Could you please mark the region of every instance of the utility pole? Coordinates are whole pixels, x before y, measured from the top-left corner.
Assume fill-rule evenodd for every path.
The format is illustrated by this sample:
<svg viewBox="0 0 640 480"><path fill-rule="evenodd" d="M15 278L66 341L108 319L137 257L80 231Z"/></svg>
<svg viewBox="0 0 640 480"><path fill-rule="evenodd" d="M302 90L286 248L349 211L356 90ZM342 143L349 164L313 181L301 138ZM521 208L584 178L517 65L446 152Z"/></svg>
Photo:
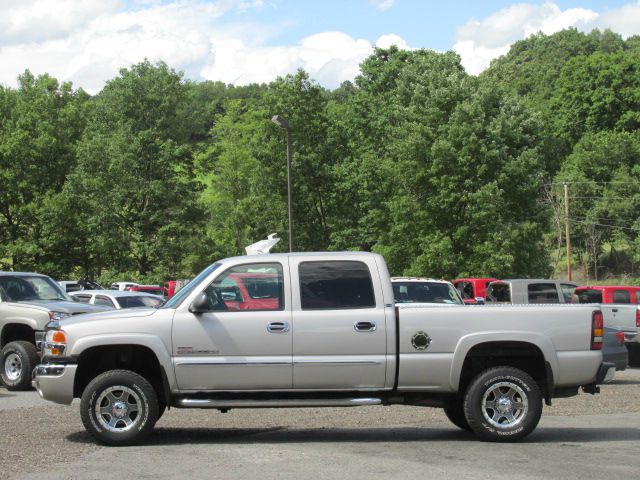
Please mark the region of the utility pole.
<svg viewBox="0 0 640 480"><path fill-rule="evenodd" d="M564 191L565 213L566 237L566 244L567 264L568 280L571 281L572 279L571 261L570 250L570 221L568 189L568 182L563 182Z"/></svg>

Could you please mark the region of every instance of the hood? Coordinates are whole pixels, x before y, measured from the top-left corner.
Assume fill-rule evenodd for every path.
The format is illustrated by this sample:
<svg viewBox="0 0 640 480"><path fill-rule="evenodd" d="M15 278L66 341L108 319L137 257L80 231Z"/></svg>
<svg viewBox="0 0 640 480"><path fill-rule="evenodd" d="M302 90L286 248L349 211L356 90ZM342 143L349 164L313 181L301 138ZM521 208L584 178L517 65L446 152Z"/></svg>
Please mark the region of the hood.
<svg viewBox="0 0 640 480"><path fill-rule="evenodd" d="M94 321L102 321L107 320L143 317L149 316L159 312L157 308L147 307L149 308L133 308L117 310L111 310L93 313L87 313L82 315L70 317L63 319L59 322L62 328L76 324Z"/></svg>
<svg viewBox="0 0 640 480"><path fill-rule="evenodd" d="M74 315L90 312L98 312L107 310L111 310L109 307L97 306L71 301L45 300L30 300L32 301L17 302L18 304L25 305L31 305L41 307L50 311L66 313Z"/></svg>

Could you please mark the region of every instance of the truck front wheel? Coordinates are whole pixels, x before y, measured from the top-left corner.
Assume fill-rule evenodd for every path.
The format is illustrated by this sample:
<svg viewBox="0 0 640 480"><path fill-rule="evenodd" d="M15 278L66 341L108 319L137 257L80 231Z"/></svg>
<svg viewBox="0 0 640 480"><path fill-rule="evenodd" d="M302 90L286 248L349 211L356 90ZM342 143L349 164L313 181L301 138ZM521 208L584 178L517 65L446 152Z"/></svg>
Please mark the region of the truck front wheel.
<svg viewBox="0 0 640 480"><path fill-rule="evenodd" d="M488 369L480 373L471 383L466 391L464 399L464 413L471 430L483 440L498 442L509 442L518 440L523 438L535 429L540 419L542 411L542 396L539 388L535 381L525 372L516 368L503 366Z"/></svg>
<svg viewBox="0 0 640 480"><path fill-rule="evenodd" d="M2 362L0 372L0 379L7 389L12 391L27 390L31 389L31 380L33 369L37 366L38 360L38 354L35 346L27 341L15 341L7 344L2 350L1 356Z"/></svg>
<svg viewBox="0 0 640 480"><path fill-rule="evenodd" d="M90 382L83 392L80 408L82 421L87 431L101 443L115 446L128 445L138 442L152 430L158 418L159 410L159 403L154 388L145 378L136 373L126 370L112 370L99 375Z"/></svg>

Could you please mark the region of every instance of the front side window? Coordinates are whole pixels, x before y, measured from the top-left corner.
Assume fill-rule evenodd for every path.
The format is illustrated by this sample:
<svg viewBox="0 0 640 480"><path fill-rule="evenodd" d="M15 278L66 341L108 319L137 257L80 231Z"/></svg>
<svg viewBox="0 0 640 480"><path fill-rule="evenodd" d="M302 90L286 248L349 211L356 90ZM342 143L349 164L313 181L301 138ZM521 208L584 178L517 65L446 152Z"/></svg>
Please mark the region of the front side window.
<svg viewBox="0 0 640 480"><path fill-rule="evenodd" d="M163 302L161 299L149 296L128 296L116 298L116 302L119 304L120 308L154 307L160 306Z"/></svg>
<svg viewBox="0 0 640 480"><path fill-rule="evenodd" d="M560 302L557 289L555 283L534 283L528 285L528 302L532 304L561 303Z"/></svg>
<svg viewBox="0 0 640 480"><path fill-rule="evenodd" d="M209 285L205 291L209 299L209 303L213 310L242 311L272 311L284 309L284 283L282 265L278 263L255 263L235 266L224 272Z"/></svg>
<svg viewBox="0 0 640 480"><path fill-rule="evenodd" d="M613 303L616 304L629 304L631 303L631 299L630 292L625 290L614 290L613 293Z"/></svg>
<svg viewBox="0 0 640 480"><path fill-rule="evenodd" d="M463 299L474 299L474 293L473 284L470 282L457 282L456 287L460 293Z"/></svg>
<svg viewBox="0 0 640 480"><path fill-rule="evenodd" d="M575 285L567 284L561 284L561 288L564 298L565 303L571 303L573 294L576 288L576 286Z"/></svg>
<svg viewBox="0 0 640 480"><path fill-rule="evenodd" d="M507 283L491 283L487 289L487 300L491 302L507 303L511 303L511 296L510 285Z"/></svg>
<svg viewBox="0 0 640 480"><path fill-rule="evenodd" d="M371 275L368 268L364 263L355 261L324 261L320 262L304 262L299 265L299 271L301 298L302 310L354 309L375 307L375 299Z"/></svg>

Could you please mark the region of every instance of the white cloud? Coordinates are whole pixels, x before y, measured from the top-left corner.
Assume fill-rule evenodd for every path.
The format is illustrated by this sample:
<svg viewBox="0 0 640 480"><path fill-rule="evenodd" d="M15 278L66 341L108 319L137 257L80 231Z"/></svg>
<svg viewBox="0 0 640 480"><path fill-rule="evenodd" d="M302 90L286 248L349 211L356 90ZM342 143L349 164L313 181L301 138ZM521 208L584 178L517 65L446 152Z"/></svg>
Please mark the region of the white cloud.
<svg viewBox="0 0 640 480"><path fill-rule="evenodd" d="M462 63L469 73L477 74L489 66L491 60L507 53L512 43L539 32L550 34L566 28L573 27L583 31L589 31L594 28L610 28L614 31L626 36L640 33L640 0L635 4L630 4L603 14L585 8L573 8L562 11L554 2L547 2L541 5L527 4L516 4L499 11L480 21L473 19L458 29L453 49L459 53L462 59Z"/></svg>
<svg viewBox="0 0 640 480"><path fill-rule="evenodd" d="M106 81L117 76L119 69L148 58L152 61L162 60L194 80L210 79L237 84L268 82L302 68L323 85L330 88L337 87L342 81L353 79L358 73L360 63L373 52L373 45L367 40L353 38L343 32L325 32L308 36L295 45L267 46L267 41L273 32L269 26L239 21L248 10L265 8L265 0L174 0L169 3L153 0L136 0L128 11L120 0L92 0L81 2L70 0L26 0L22 3L11 0L0 0L0 7L5 14L0 19L0 68L0 84L16 85L16 76L28 68L35 74L48 73L63 81L72 81L76 87L82 87L91 93L98 93ZM381 36L377 43L382 46L393 43L404 49L408 45L400 36L390 34ZM237 14L235 23L223 22L222 16L234 10ZM54 6L59 12L53 15Z"/></svg>
<svg viewBox="0 0 640 480"><path fill-rule="evenodd" d="M395 45L400 49L405 50L409 50L410 48L405 40L401 37L397 35L393 34L386 34L379 37L375 43L377 47L387 49L393 45Z"/></svg>
<svg viewBox="0 0 640 480"><path fill-rule="evenodd" d="M201 74L204 78L237 84L260 83L272 81L276 77L295 72L299 68L303 68L318 82L330 88L335 88L343 81L352 79L357 75L359 64L373 52L373 46L366 40L355 39L344 33L338 32L325 32L306 37L298 45L277 47L261 46L249 46L239 40L214 40L215 51L212 60L202 69Z"/></svg>
<svg viewBox="0 0 640 480"><path fill-rule="evenodd" d="M396 0L369 0L369 3L373 5L376 8L380 10L385 10L390 8L394 5L395 1Z"/></svg>

